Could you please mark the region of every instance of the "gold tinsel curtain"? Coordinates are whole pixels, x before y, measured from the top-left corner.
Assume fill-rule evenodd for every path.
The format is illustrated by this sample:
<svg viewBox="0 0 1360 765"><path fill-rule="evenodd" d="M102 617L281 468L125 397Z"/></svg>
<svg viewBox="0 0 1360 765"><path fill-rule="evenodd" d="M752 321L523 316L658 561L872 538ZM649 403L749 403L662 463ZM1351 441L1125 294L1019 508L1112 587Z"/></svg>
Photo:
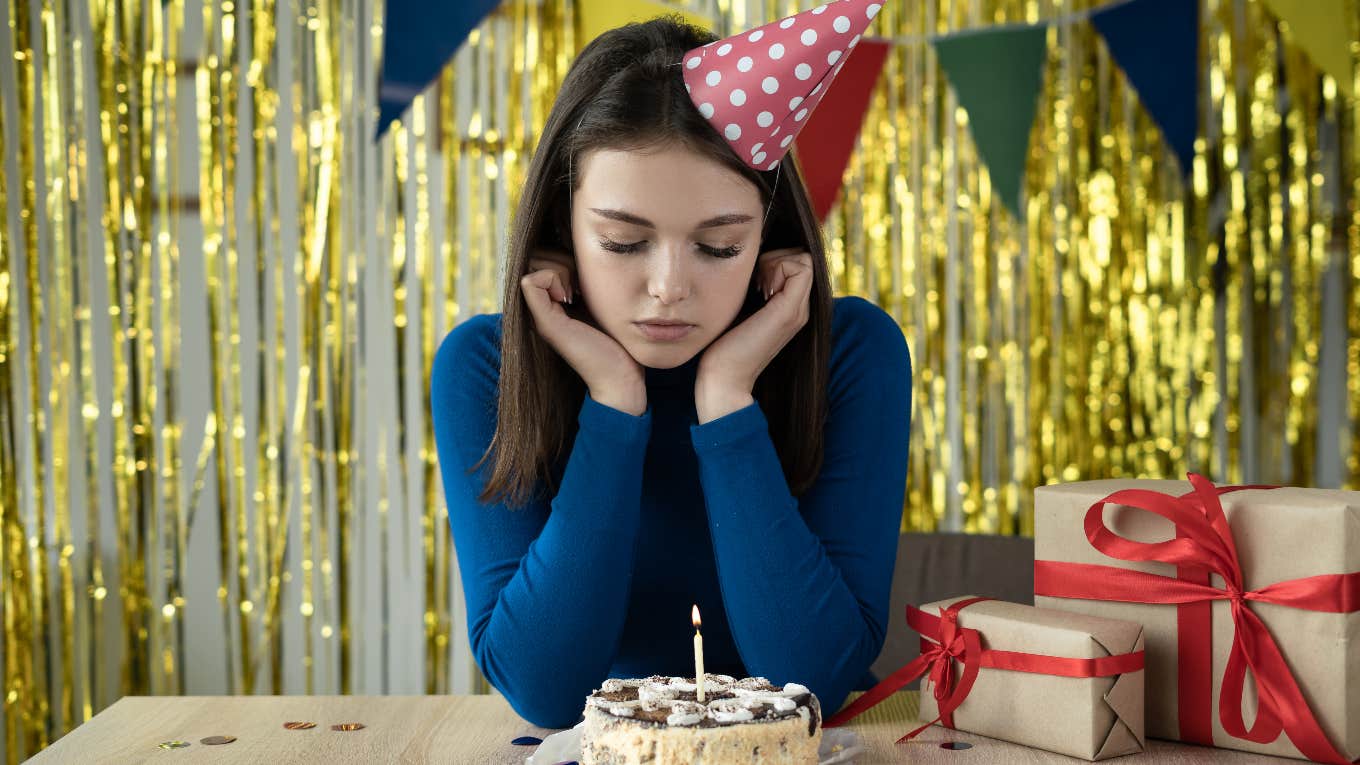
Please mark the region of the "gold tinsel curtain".
<svg viewBox="0 0 1360 765"><path fill-rule="evenodd" d="M15 763L126 693L431 693L488 691L471 660L428 420L427 369L440 337L468 315L497 311L500 253L522 175L557 86L578 47L574 0L506 0L387 139L372 143L382 6L364 0L0 1L0 606L5 760ZM1089 0L932 0L886 4L874 32L896 39L827 231L837 292L867 296L900 319L914 354L916 403L904 528L1030 534L1030 490L1043 482L1119 475L1174 476L1195 468L1219 480L1360 486L1360 134L1360 83L1326 79L1257 0L1202 0L1200 139L1193 175L1183 184L1154 126L1088 25L1054 27L1031 147L1025 220L1016 222L998 205L924 34L1065 16L1097 5ZM814 3L700 0L673 6L711 15L724 35L807 8ZM1353 60L1360 56L1360 0L1349 0Z"/></svg>

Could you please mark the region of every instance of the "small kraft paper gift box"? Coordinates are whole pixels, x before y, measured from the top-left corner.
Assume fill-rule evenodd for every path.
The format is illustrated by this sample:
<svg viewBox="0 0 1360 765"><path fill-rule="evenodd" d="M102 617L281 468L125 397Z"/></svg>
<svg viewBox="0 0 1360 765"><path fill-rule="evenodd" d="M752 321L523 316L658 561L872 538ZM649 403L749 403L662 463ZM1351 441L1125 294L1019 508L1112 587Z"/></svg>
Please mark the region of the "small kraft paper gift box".
<svg viewBox="0 0 1360 765"><path fill-rule="evenodd" d="M907 607L907 624L922 635L921 655L826 721L825 727L837 727L923 675L919 718L927 722L898 741L911 739L938 721L948 727L1089 760L1100 760L1144 751L1144 645L1141 624L970 596L939 601L917 608Z"/></svg>
<svg viewBox="0 0 1360 765"><path fill-rule="evenodd" d="M1035 573L1036 605L1142 622L1147 634L1148 736L1343 765L1360 755L1360 492L1295 488L1218 486L1192 473L1189 482L1160 480L1104 480L1042 486L1035 493L1036 562Z"/></svg>

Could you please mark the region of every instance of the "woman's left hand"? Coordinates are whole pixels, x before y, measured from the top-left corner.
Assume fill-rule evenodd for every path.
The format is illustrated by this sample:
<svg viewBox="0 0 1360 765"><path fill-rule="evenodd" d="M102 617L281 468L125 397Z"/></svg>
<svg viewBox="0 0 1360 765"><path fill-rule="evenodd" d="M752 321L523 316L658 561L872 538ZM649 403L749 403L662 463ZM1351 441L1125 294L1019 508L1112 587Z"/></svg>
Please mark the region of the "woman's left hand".
<svg viewBox="0 0 1360 765"><path fill-rule="evenodd" d="M803 327L809 319L809 299L813 278L812 255L804 249L788 248L760 253L753 276L753 284L766 298L766 304L739 324L731 328L707 347L700 360L696 380L696 405L702 406L704 401L748 400L758 377L781 350Z"/></svg>

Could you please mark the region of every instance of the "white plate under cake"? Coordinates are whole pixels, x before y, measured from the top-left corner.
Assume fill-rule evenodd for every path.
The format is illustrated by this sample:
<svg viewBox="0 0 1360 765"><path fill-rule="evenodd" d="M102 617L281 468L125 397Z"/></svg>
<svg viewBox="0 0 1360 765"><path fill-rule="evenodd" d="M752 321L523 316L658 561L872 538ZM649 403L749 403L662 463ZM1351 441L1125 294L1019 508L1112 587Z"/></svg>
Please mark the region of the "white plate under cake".
<svg viewBox="0 0 1360 765"><path fill-rule="evenodd" d="M655 676L641 679L609 679L587 698L582 739L582 765L695 765L745 765L749 763L816 765L822 732L819 699L806 688L793 682L779 687L762 677L736 679L727 675L704 675L705 702L698 702L694 678Z"/></svg>

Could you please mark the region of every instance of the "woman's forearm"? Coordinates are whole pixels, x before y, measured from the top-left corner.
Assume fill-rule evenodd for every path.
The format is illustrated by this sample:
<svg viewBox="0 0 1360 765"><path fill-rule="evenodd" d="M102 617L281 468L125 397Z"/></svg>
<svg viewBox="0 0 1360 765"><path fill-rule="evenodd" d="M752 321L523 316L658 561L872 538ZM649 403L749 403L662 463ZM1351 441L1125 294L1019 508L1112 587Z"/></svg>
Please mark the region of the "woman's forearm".
<svg viewBox="0 0 1360 765"><path fill-rule="evenodd" d="M450 518L467 605L468 630L473 653L482 672L526 720L545 727L570 727L579 718L586 695L605 678L614 660L627 611L640 515L642 462L650 430L650 413L637 418L588 399L582 404L579 429L557 493L549 506L539 503L515 509L475 502L472 483L448 489ZM445 470L446 481L458 482L453 470Z"/></svg>

